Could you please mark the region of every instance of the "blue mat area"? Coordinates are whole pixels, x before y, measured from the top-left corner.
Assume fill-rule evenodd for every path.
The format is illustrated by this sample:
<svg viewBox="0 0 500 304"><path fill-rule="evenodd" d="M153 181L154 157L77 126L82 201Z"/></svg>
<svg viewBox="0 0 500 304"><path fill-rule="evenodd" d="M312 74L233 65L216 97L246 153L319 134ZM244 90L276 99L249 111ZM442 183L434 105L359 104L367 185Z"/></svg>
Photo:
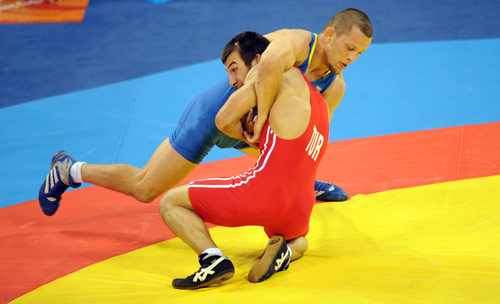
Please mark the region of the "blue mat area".
<svg viewBox="0 0 500 304"><path fill-rule="evenodd" d="M500 39L445 41L380 44L371 46L360 58L343 72L346 83L346 93L332 120L330 140L337 140L374 136L455 126L500 121L500 107L498 103L498 90L495 82L497 70L500 66L497 51L500 46ZM481 58L476 61L468 58L476 58L479 53Z"/></svg>
<svg viewBox="0 0 500 304"><path fill-rule="evenodd" d="M222 65L217 59L207 62L114 84L48 98L0 109L0 120L5 124L0 130L0 166L5 173L0 176L0 207L36 198L38 188L45 175L53 152L63 149L69 151L78 159L93 163L126 163L141 167L145 164L155 149L174 129L177 121L188 102L196 95L213 85L226 75ZM333 117L330 137L332 141L470 124L484 123L498 121L500 115L494 74L500 67L495 51L500 48L500 39L396 43L374 45L343 73L347 84L347 90L343 100ZM204 161L212 161L242 155L238 151L231 149L213 149ZM482 55L482 61L462 61L475 56L479 51Z"/></svg>
<svg viewBox="0 0 500 304"><path fill-rule="evenodd" d="M79 24L48 24L6 25L0 26L0 68L0 108L33 100L118 82L218 58L224 44L234 35L244 30L253 30L264 33L283 28L302 28L314 31L320 31L333 14L342 9L349 7L361 8L370 16L375 28L374 43L489 38L500 38L500 2L492 0L468 1L464 0L362 1L338 1L312 0L307 2L296 0L266 1L262 0L244 1L217 0L213 1L193 0L181 0L158 4L142 0L125 0L121 1L105 0L91 0L83 22Z"/></svg>
<svg viewBox="0 0 500 304"><path fill-rule="evenodd" d="M80 160L97 163L123 162L138 166L144 165L159 143L171 134L182 111L191 99L221 79L225 72L218 58L223 45L235 34L244 30L254 30L265 33L281 28L303 28L319 31L335 11L348 7L360 7L369 14L375 26L375 44L343 73L348 86L343 101L333 116L330 139L335 140L374 136L452 126L498 121L500 110L498 105L496 73L500 68L496 52L500 47L500 20L497 16L500 4L496 1L414 1L402 3L395 1L310 1L307 7L300 1L172 1L162 4L155 4L142 0L122 1L91 1L83 24L40 24L0 26L0 35L5 43L0 43L0 97L0 169L0 208L34 199L55 151L65 148ZM204 161L212 161L240 155L238 151L214 149Z"/></svg>

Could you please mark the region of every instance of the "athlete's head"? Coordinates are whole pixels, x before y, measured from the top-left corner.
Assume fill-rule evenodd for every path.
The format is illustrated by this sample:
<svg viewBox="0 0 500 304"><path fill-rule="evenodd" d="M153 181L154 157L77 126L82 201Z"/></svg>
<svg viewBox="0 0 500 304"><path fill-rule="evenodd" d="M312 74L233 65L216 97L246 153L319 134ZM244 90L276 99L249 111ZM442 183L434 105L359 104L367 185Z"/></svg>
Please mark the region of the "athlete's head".
<svg viewBox="0 0 500 304"><path fill-rule="evenodd" d="M260 56L268 46L269 42L265 37L255 32L250 32L243 32L235 36L224 48L222 54L221 59L230 77L230 85L240 87L244 84L245 77L252 66L256 64L260 60Z"/></svg>
<svg viewBox="0 0 500 304"><path fill-rule="evenodd" d="M371 22L366 14L360 10L351 8L342 11L333 16L321 33L324 38L324 47L329 69L335 73L339 73L351 63L355 61L359 55L365 51L371 43L373 34L373 28Z"/></svg>

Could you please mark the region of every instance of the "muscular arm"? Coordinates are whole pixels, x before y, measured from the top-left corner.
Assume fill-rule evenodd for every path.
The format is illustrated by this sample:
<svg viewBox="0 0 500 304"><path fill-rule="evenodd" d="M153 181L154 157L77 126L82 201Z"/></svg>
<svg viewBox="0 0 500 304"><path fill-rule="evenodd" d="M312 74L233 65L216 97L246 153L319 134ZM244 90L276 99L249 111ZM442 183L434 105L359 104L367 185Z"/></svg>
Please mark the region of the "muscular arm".
<svg viewBox="0 0 500 304"><path fill-rule="evenodd" d="M343 97L345 90L345 82L343 78L342 74L338 74L335 80L330 86L323 94L324 99L327 104L329 112L329 120L331 123L332 116L334 111L340 103Z"/></svg>
<svg viewBox="0 0 500 304"><path fill-rule="evenodd" d="M279 90L284 71L288 70L294 65L303 61L308 56L310 37L310 33L305 30L282 30L265 35L271 42L264 53L262 55L258 65L255 83L255 92L257 100L258 114L255 124L255 131L251 141L256 142L260 137L264 125L267 120L269 113L271 107Z"/></svg>
<svg viewBox="0 0 500 304"><path fill-rule="evenodd" d="M241 118L253 108L256 106L255 81L255 74L256 69L254 67L248 74L245 81L245 85L244 85L231 95L224 105L217 114L215 119L215 123L218 129L226 135L239 140L246 141L242 127Z"/></svg>

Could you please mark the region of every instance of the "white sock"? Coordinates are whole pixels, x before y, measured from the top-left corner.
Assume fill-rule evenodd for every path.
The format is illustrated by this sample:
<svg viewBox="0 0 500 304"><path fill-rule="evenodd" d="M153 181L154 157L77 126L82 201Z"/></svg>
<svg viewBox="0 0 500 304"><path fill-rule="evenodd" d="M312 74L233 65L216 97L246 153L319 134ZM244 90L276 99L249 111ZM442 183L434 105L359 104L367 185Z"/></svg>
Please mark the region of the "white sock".
<svg viewBox="0 0 500 304"><path fill-rule="evenodd" d="M227 258L222 252L219 248L209 248L202 252L202 254L205 253L207 254L207 258L209 256L217 255L218 256L222 256L226 258Z"/></svg>
<svg viewBox="0 0 500 304"><path fill-rule="evenodd" d="M76 162L71 166L70 171L70 173L69 173L74 183L82 183L84 182L82 178L81 169L82 165L86 163L84 162Z"/></svg>

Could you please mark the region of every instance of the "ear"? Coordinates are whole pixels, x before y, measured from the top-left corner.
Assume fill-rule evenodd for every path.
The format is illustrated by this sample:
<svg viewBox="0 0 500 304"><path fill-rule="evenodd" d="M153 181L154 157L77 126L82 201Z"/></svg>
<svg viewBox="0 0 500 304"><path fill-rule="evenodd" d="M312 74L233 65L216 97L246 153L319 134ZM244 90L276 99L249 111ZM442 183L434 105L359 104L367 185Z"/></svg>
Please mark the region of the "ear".
<svg viewBox="0 0 500 304"><path fill-rule="evenodd" d="M329 26L325 28L324 33L327 38L331 38L331 37L335 36L336 32L335 27L331 26Z"/></svg>
<svg viewBox="0 0 500 304"><path fill-rule="evenodd" d="M256 55L252 62L252 66L259 63L261 56L261 54L256 54Z"/></svg>

